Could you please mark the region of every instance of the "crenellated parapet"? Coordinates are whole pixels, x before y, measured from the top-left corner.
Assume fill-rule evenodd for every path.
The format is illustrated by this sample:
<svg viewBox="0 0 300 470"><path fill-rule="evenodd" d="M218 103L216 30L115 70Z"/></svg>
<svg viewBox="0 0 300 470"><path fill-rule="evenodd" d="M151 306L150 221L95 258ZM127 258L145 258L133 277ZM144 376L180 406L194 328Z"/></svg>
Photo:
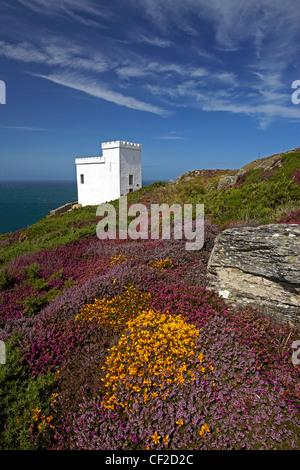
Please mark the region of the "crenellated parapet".
<svg viewBox="0 0 300 470"><path fill-rule="evenodd" d="M105 163L105 157L103 156L100 156L96 157L85 157L77 158L75 159L75 163L76 165L81 164L86 164L101 163Z"/></svg>
<svg viewBox="0 0 300 470"><path fill-rule="evenodd" d="M139 150L142 150L142 145L140 144L124 141L112 141L110 142L103 142L101 145L102 149L122 148L127 148Z"/></svg>

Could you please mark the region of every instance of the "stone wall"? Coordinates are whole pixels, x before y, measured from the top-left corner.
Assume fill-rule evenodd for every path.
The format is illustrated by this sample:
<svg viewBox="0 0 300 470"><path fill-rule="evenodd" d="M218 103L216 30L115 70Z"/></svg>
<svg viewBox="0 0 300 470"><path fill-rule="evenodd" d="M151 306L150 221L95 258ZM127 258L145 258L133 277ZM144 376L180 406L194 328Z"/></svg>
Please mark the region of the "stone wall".
<svg viewBox="0 0 300 470"><path fill-rule="evenodd" d="M50 211L50 214L53 215L59 215L66 212L70 210L76 205L76 206L78 205L77 202L71 202L73 203L68 203L64 205Z"/></svg>

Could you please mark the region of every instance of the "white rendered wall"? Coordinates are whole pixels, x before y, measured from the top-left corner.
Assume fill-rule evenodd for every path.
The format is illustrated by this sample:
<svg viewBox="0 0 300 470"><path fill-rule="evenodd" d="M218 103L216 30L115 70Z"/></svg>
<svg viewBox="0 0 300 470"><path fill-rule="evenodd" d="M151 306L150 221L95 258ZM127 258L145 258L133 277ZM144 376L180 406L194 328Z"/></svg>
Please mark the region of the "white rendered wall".
<svg viewBox="0 0 300 470"><path fill-rule="evenodd" d="M120 147L120 189L121 195L126 195L130 189L135 190L140 189L142 186L141 156L141 155L141 144L137 147ZM129 175L133 175L133 183L131 186L129 183Z"/></svg>
<svg viewBox="0 0 300 470"><path fill-rule="evenodd" d="M122 195L126 195L130 189L135 190L142 187L141 160L141 153L142 145L123 141L113 141L102 143L102 147L103 157L97 157L79 158L75 159L77 178L78 201L82 206L91 205L97 205L117 199ZM133 175L133 184L129 185L129 175ZM80 175L84 175L84 183L82 184Z"/></svg>
<svg viewBox="0 0 300 470"><path fill-rule="evenodd" d="M76 159L77 182L78 198L78 203L83 206L92 205L98 205L119 198L120 194L120 186L119 182L120 178L119 173L119 161L113 158L106 159L102 157L97 158L90 158ZM81 174L84 174L84 184L81 183Z"/></svg>

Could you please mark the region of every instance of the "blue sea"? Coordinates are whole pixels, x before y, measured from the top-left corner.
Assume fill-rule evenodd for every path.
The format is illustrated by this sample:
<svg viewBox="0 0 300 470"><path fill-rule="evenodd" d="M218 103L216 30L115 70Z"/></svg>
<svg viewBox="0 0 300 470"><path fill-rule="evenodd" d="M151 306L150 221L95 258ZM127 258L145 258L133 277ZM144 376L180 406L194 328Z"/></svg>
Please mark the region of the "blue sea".
<svg viewBox="0 0 300 470"><path fill-rule="evenodd" d="M51 210L67 203L77 201L77 188L76 181L8 181L6 182L0 181L0 234L11 232L30 226L49 214ZM154 182L154 180L144 180L142 186L146 186Z"/></svg>

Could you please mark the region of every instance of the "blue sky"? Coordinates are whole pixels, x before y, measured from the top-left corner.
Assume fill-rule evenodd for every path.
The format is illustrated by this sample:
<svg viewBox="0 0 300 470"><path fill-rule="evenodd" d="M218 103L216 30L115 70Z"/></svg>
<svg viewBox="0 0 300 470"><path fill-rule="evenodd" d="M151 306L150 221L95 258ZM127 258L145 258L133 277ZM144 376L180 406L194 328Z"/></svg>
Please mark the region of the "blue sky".
<svg viewBox="0 0 300 470"><path fill-rule="evenodd" d="M300 146L300 106L292 103L292 82L300 79L300 8L297 0L147 0L0 0L0 79L6 83L6 104L0 104L0 180L27 179L75 179L75 157L101 155L101 141L125 140L143 144L143 179L168 180L190 170L209 168L239 168L252 160Z"/></svg>

